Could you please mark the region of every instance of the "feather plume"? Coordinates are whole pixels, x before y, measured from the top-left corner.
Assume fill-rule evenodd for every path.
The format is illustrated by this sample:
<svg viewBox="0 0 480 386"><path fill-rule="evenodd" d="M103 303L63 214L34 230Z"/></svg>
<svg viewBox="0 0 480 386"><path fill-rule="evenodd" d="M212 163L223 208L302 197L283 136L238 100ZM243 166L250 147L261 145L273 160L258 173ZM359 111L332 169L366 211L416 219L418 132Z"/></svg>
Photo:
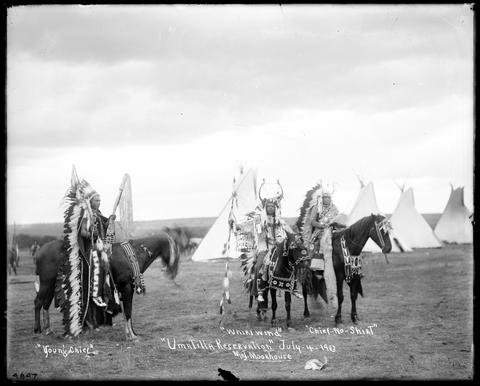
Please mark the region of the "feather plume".
<svg viewBox="0 0 480 386"><path fill-rule="evenodd" d="M244 274L244 278L243 283L244 287L247 291L248 293L251 290L254 278L254 270L255 264L254 255L253 253L249 253L247 254L242 254L240 258L241 260L241 268Z"/></svg>

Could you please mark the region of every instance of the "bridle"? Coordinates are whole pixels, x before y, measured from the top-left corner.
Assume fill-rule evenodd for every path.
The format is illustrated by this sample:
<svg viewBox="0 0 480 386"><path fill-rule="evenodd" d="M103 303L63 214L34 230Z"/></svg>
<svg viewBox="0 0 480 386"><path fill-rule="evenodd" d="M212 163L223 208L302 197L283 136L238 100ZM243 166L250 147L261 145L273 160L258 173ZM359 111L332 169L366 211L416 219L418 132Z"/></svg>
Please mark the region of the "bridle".
<svg viewBox="0 0 480 386"><path fill-rule="evenodd" d="M145 251L148 255L150 259L152 258L153 254L147 247L142 244L140 244L140 248Z"/></svg>
<svg viewBox="0 0 480 386"><path fill-rule="evenodd" d="M388 233L392 228L390 222L386 218L380 221L375 220L374 222L377 235L380 242L382 252L386 244L381 231Z"/></svg>
<svg viewBox="0 0 480 386"><path fill-rule="evenodd" d="M297 265L301 262L307 260L309 260L308 254L305 248L296 240L290 241L292 242L287 242L286 238L283 243L284 243L284 246L282 254L285 257L287 257L292 247L302 249L302 252L301 252L304 257L302 257L294 261L294 263L289 262L290 267L296 266Z"/></svg>

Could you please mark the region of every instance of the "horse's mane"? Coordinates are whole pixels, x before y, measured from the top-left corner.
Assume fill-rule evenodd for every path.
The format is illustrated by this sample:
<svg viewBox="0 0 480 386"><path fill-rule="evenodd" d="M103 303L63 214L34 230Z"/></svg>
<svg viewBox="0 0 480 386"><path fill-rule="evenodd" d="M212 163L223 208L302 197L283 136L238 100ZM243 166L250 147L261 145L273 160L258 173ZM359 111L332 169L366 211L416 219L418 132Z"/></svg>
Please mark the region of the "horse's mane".
<svg viewBox="0 0 480 386"><path fill-rule="evenodd" d="M166 271L172 279L176 277L178 270L180 256L177 243L167 232L160 232L160 233L150 236L135 238L128 241L138 245L142 245L147 248L151 251L156 254L160 254L162 260L165 264L167 269ZM166 246L168 242L170 254L167 256L162 253ZM169 259L171 254L174 254L174 260Z"/></svg>
<svg viewBox="0 0 480 386"><path fill-rule="evenodd" d="M348 227L346 228L333 233L332 236L336 238L341 235L347 233L345 234L350 235L353 233L357 233L362 229L363 229L368 226L368 223L373 220L375 220L376 216L383 216L379 214L373 214L361 218L354 223Z"/></svg>
<svg viewBox="0 0 480 386"><path fill-rule="evenodd" d="M291 243L296 241L296 234L294 233L286 232L286 236L287 235L283 242L276 244L276 247L277 253L283 253L286 246L287 250L288 250Z"/></svg>
<svg viewBox="0 0 480 386"><path fill-rule="evenodd" d="M189 245L191 237L191 233L190 230L189 230L184 227L179 226L175 225L177 226L169 227L164 227L161 231L165 232L171 236L177 244L182 253L186 251Z"/></svg>
<svg viewBox="0 0 480 386"><path fill-rule="evenodd" d="M300 209L300 214L295 224L301 235L302 233L308 211L308 210L312 204L312 199L314 194L321 186L320 184L316 184L314 187L307 191L303 204Z"/></svg>
<svg viewBox="0 0 480 386"><path fill-rule="evenodd" d="M353 231L356 231L363 228L371 221L372 221L372 216L370 215L366 216L361 218L347 228Z"/></svg>

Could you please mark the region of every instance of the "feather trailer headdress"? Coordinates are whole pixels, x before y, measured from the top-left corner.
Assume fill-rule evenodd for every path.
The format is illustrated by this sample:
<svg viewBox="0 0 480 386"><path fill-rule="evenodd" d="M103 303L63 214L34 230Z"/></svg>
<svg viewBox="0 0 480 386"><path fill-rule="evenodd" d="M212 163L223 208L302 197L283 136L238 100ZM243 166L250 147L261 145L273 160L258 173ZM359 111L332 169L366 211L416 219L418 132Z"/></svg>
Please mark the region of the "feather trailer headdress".
<svg viewBox="0 0 480 386"><path fill-rule="evenodd" d="M321 183L317 183L314 187L307 191L302 207L300 209L300 214L297 220L296 225L301 235L304 242L308 242L310 238L311 234L311 222L318 210L317 207L318 198L322 192L322 187Z"/></svg>
<svg viewBox="0 0 480 386"><path fill-rule="evenodd" d="M82 257L80 252L78 239L79 235L79 230L82 219L86 218L88 227L92 217L92 211L90 205L90 200L97 194L87 181L79 179L74 166L73 168L71 184L64 197L64 228L63 233L66 246L66 257L61 266L61 273L58 277L57 296L59 300L59 304L63 314L63 322L66 334L76 336L81 332L85 313L86 301L82 296Z"/></svg>

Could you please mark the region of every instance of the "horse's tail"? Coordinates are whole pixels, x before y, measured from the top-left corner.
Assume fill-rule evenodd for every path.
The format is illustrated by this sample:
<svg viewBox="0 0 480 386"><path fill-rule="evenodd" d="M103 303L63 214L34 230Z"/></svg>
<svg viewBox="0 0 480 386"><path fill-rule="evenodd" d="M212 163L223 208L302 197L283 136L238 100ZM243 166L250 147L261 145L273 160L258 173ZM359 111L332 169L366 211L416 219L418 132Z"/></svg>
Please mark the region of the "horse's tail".
<svg viewBox="0 0 480 386"><path fill-rule="evenodd" d="M169 234L167 234L168 238L169 246L169 258L167 263L167 267L166 271L168 275L169 275L171 279L175 279L176 275L177 275L180 261L180 254L178 245Z"/></svg>
<svg viewBox="0 0 480 386"><path fill-rule="evenodd" d="M319 295L323 297L325 296L324 281L318 278L309 267L302 267L298 269L298 278L300 283L304 289L306 289L307 294L312 296L316 300Z"/></svg>

